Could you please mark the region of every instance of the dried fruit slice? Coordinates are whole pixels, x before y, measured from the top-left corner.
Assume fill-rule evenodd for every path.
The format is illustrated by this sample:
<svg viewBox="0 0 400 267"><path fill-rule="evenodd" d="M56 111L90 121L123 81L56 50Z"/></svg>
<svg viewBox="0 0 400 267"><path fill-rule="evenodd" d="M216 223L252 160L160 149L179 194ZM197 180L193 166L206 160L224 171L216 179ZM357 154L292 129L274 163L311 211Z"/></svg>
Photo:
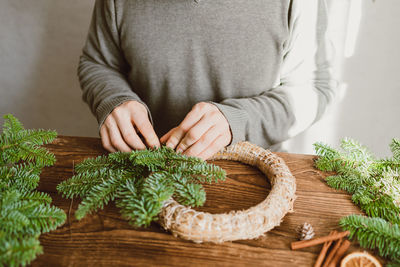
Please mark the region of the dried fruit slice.
<svg viewBox="0 0 400 267"><path fill-rule="evenodd" d="M341 262L341 263L340 267L382 267L382 266L378 260L373 256L365 251L363 252L354 252L347 255Z"/></svg>

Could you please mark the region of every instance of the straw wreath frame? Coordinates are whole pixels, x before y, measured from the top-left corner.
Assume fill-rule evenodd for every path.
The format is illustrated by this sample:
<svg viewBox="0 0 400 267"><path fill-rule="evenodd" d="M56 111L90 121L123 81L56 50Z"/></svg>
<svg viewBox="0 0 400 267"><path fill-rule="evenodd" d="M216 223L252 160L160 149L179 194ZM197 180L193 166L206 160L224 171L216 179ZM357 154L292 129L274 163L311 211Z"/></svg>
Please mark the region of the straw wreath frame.
<svg viewBox="0 0 400 267"><path fill-rule="evenodd" d="M210 160L231 160L236 161L257 167L261 172L267 176L271 184L271 190L267 197L260 203L246 210L236 211L232 211L228 213L216 214L196 211L190 207L181 205L171 198L164 203L162 210L159 216L161 226L176 236L199 243L206 242L221 243L227 241L258 238L266 232L279 225L285 215L289 212L293 212L293 205L296 197L295 193L296 189L296 180L285 163L281 158L269 151L248 142L240 142L232 146L230 146L215 154Z"/></svg>

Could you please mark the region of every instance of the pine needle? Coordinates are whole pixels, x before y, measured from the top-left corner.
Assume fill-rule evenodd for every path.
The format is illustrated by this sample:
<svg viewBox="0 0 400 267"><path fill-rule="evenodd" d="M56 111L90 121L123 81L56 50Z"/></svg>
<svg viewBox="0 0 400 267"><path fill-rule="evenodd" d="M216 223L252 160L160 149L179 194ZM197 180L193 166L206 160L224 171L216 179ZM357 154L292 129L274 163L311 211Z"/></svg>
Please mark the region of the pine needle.
<svg viewBox="0 0 400 267"><path fill-rule="evenodd" d="M77 219L81 219L88 214L104 208L109 202L114 200L123 217L136 227L149 226L152 221L156 220L164 202L173 197L183 205L200 206L205 202L205 191L200 183L225 180L226 172L219 167L208 163L198 158L184 156L167 147L163 146L162 148L133 151L131 153L117 152L91 159L87 159L75 167L77 174L57 186L57 190L69 199L78 196L83 199L74 215Z"/></svg>
<svg viewBox="0 0 400 267"><path fill-rule="evenodd" d="M389 146L394 157L383 159L378 159L365 147L358 142L349 138L344 138L341 143L342 151L333 148L325 144L319 143L314 144L316 152L320 157L316 160L315 165L318 169L325 171L336 171L337 175L326 177L327 184L336 189L344 190L353 195L352 199L369 217L354 215L343 218L340 223L343 228L350 231L352 237L357 239L362 247L373 249L377 249L379 254L390 259L395 263L400 263L400 156L400 141L394 138Z"/></svg>
<svg viewBox="0 0 400 267"><path fill-rule="evenodd" d="M53 230L65 221L65 213L60 209L50 205L53 199L47 194L36 190L40 178L39 176L43 167L52 165L55 161L54 155L40 146L52 142L57 135L55 131L37 130L25 130L20 121L9 113L4 116L5 120L0 138L0 266L24 266L28 264L43 252L39 239L40 234Z"/></svg>

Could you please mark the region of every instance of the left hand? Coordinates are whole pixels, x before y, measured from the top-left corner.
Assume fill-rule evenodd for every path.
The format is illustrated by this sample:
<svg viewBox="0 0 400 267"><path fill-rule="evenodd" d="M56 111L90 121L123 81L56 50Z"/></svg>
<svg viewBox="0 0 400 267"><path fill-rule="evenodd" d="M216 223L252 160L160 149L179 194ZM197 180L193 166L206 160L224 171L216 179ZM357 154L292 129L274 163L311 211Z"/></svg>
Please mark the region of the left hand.
<svg viewBox="0 0 400 267"><path fill-rule="evenodd" d="M195 156L205 160L209 158L224 147L230 144L232 137L229 124L225 117L215 105L204 102L200 102L193 106L192 110L188 113L182 122L177 126L161 137L160 142L171 148L188 156Z"/></svg>

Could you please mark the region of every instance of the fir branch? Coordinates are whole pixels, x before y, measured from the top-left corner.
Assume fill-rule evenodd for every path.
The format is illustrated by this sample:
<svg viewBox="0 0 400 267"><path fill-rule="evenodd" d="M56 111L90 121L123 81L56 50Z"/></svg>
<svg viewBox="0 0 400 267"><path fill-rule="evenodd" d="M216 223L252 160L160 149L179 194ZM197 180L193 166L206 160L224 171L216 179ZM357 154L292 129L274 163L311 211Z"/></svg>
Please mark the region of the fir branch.
<svg viewBox="0 0 400 267"><path fill-rule="evenodd" d="M66 215L63 210L57 207L46 204L39 204L26 215L29 219L30 223L26 232L32 232L32 234L49 232L56 229L60 225L64 223L66 219Z"/></svg>
<svg viewBox="0 0 400 267"><path fill-rule="evenodd" d="M345 151L346 151L349 156L356 161L362 161L362 162L374 160L374 157L367 147L364 146L357 141L353 139L349 138L344 138L341 142L341 148Z"/></svg>
<svg viewBox="0 0 400 267"><path fill-rule="evenodd" d="M315 165L317 168L323 171L334 171L339 174L348 175L356 175L364 177L369 177L372 170L373 157L368 150L357 142L349 138L342 140L341 145L345 152L339 151L325 144L321 143L315 143L314 146L316 153L321 157L316 160Z"/></svg>
<svg viewBox="0 0 400 267"><path fill-rule="evenodd" d="M36 188L38 184L40 177L41 169L33 163L22 163L18 165L17 164L13 164L9 166L4 166L0 167L0 179L3 183L2 189L17 189L22 192L26 191L30 191Z"/></svg>
<svg viewBox="0 0 400 267"><path fill-rule="evenodd" d="M170 198L174 192L174 188L170 178L170 174L167 172L157 172L159 173L154 173L148 176L145 180L140 189L142 195L149 199L153 199L154 201L162 203Z"/></svg>
<svg viewBox="0 0 400 267"><path fill-rule="evenodd" d="M121 189L118 193L118 197L116 201L116 206L119 208L122 215L125 219L129 220L130 223L138 227L142 225L142 223L140 222L135 223L135 207L133 204L135 200L139 198L139 194L138 189L143 185L139 184L144 182L142 181L136 183L132 180L128 180L124 182L126 183L121 184Z"/></svg>
<svg viewBox="0 0 400 267"><path fill-rule="evenodd" d="M123 170L105 169L97 169L99 170L88 171L82 172L75 175L69 179L64 181L57 185L57 189L65 198L69 198L71 199L77 196L83 197L88 194L95 187L107 183L108 177L119 177L124 175L128 175L129 173Z"/></svg>
<svg viewBox="0 0 400 267"><path fill-rule="evenodd" d="M7 236L0 231L0 265L13 266L25 266L27 265L39 255L43 253L43 249L40 245L39 240L37 236L29 236L24 238L11 236L13 237Z"/></svg>
<svg viewBox="0 0 400 267"><path fill-rule="evenodd" d="M181 161L174 165L167 170L171 173L180 173L186 176L188 181L192 181L197 180L201 182L206 182L210 183L214 181L214 182L218 182L225 179L226 175L225 171L219 167L213 164L209 164L205 162L191 162Z"/></svg>
<svg viewBox="0 0 400 267"><path fill-rule="evenodd" d="M362 247L370 249L377 249L380 255L384 257L387 257L393 261L400 262L400 228L398 224L391 224L380 218L370 218L358 215L351 215L341 219L340 224L343 229L350 231L350 238L356 238Z"/></svg>
<svg viewBox="0 0 400 267"><path fill-rule="evenodd" d="M23 143L15 143L13 146L3 149L2 154L3 155L2 160L2 164L0 164L4 166L10 164L18 162L21 160L33 163L39 167L50 166L55 163L55 159L54 155L49 152L45 149L34 145Z"/></svg>
<svg viewBox="0 0 400 267"><path fill-rule="evenodd" d="M51 196L35 190L38 185L41 169L45 166L52 165L55 161L54 154L39 146L52 142L56 136L56 132L52 131L38 130L25 130L20 121L10 114L4 116L5 120L2 133L0 135L0 266L16 266L29 264L38 254L42 253L42 248L39 241L39 234L53 230L58 226L64 223L66 216L64 212L60 209L50 205L51 201Z"/></svg>
<svg viewBox="0 0 400 267"><path fill-rule="evenodd" d="M83 198L75 214L76 218L81 219L88 213L101 209L111 201L115 201L123 217L135 226L147 226L156 219L165 201L173 196L179 202L186 205L198 206L203 204L205 200L205 192L199 182L209 182L223 180L226 174L220 167L207 163L199 158L189 157L176 152L170 148L164 147L133 151L129 153L118 152L92 159L87 159L76 166L77 175L59 184L56 189L65 197L72 198L76 196Z"/></svg>
<svg viewBox="0 0 400 267"><path fill-rule="evenodd" d="M40 147L41 145L51 143L57 135L56 131L48 131L40 129L38 130L25 130L20 122L16 118L9 114L4 116L5 120L0 140L1 163L4 165L22 160L33 162L39 165L48 166L54 164L55 160L54 156L46 150Z"/></svg>
<svg viewBox="0 0 400 267"><path fill-rule="evenodd" d="M107 155L108 156L102 156L108 160L111 160L111 164L120 165L124 165L129 164L132 151L131 153L118 151Z"/></svg>
<svg viewBox="0 0 400 267"><path fill-rule="evenodd" d="M15 162L21 160L27 161L34 162L39 166L50 166L54 164L56 160L54 155L44 148L39 147L32 145L24 144L20 144L19 146L19 150L17 150L17 152L19 156L18 158L14 159Z"/></svg>
<svg viewBox="0 0 400 267"><path fill-rule="evenodd" d="M396 202L400 201L400 194L398 189L400 188L399 173L388 165L394 161L375 159L368 150L355 141L350 139L345 139L342 143L342 147L346 148L346 152L341 152L321 143L316 143L316 152L322 156L315 162L316 167L322 170L336 171L339 175L326 178L328 184L337 189L343 189L351 193L355 193L358 188L363 187L380 191L375 195L389 195Z"/></svg>
<svg viewBox="0 0 400 267"><path fill-rule="evenodd" d="M338 175L326 177L328 185L337 189L342 189L352 194L352 200L371 218L353 215L342 219L341 224L345 229L350 231L351 236L356 236L359 241L361 246L372 249L377 248L380 255L384 257L389 257L395 262L400 263L400 174L400 161L398 157L400 150L400 142L394 138L390 146L393 153L393 158L385 159L376 159L368 149L352 139L343 139L341 145L342 151L334 149L324 144L319 143L315 144L316 151L321 157L315 162L315 166L320 169L326 171L336 171Z"/></svg>
<svg viewBox="0 0 400 267"><path fill-rule="evenodd" d="M87 213L90 213L99 209L103 209L105 205L107 205L109 201L113 201L118 193L119 187L123 179L117 176L111 176L107 180L100 184L93 186L83 199L75 213L75 217L79 220L83 218Z"/></svg>
<svg viewBox="0 0 400 267"><path fill-rule="evenodd" d="M20 197L21 200L27 200L34 201L38 202L42 204L51 204L52 200L52 198L47 194L43 192L36 191L28 192L25 191L24 193L23 191Z"/></svg>
<svg viewBox="0 0 400 267"><path fill-rule="evenodd" d="M49 196L43 193L34 192L22 194L15 190L11 190L1 194L0 211L1 216L0 220L0 224L2 227L2 231L11 234L18 236L19 235L35 235L53 230L65 221L66 217L65 213L60 209L49 205Z"/></svg>
<svg viewBox="0 0 400 267"><path fill-rule="evenodd" d="M347 191L349 193L355 193L363 184L359 177L353 175L347 177L343 175L336 175L334 176L330 176L326 178L327 184L333 188Z"/></svg>
<svg viewBox="0 0 400 267"><path fill-rule="evenodd" d="M326 144L325 144L321 142L314 143L314 150L315 150L317 155L324 158L331 160L332 160L338 157L339 156L339 152L335 149Z"/></svg>
<svg viewBox="0 0 400 267"><path fill-rule="evenodd" d="M206 194L202 186L198 184L189 183L186 177L182 174L176 173L171 176L171 177L175 183L174 184L176 190L174 196L177 201L184 205L195 206L202 206L204 203L206 198Z"/></svg>
<svg viewBox="0 0 400 267"><path fill-rule="evenodd" d="M76 165L74 170L76 174L84 173L88 173L97 171L102 170L106 170L111 169L113 165L110 161L106 156L99 156L95 158L89 158Z"/></svg>
<svg viewBox="0 0 400 267"><path fill-rule="evenodd" d="M130 155L130 160L134 165L145 166L151 171L154 172L166 168L166 162L165 160L167 155L169 151L167 149L163 148L158 150L138 150L134 152L133 151L131 157ZM149 151L153 152L149 154Z"/></svg>
<svg viewBox="0 0 400 267"><path fill-rule="evenodd" d="M3 129L3 134L11 135L11 134L20 132L20 131L24 130L22 123L15 117L11 114L7 114L3 116L4 120Z"/></svg>
<svg viewBox="0 0 400 267"><path fill-rule="evenodd" d="M398 161L400 161L400 140L394 138L393 140L392 138L392 141L390 145L390 148L393 154L393 158Z"/></svg>
<svg viewBox="0 0 400 267"><path fill-rule="evenodd" d="M400 160L399 160L392 158L388 158L386 159L379 159L372 163L372 167L376 174L378 175L383 172L388 170L399 171L400 171Z"/></svg>
<svg viewBox="0 0 400 267"><path fill-rule="evenodd" d="M369 204L360 204L360 207L368 216L381 218L386 220L389 222L396 224L400 224L400 219L399 214L400 210L399 207L394 205L391 199L387 200L383 197L381 201L374 201Z"/></svg>
<svg viewBox="0 0 400 267"><path fill-rule="evenodd" d="M93 173L80 173L74 176L69 179L64 181L57 185L58 192L62 193L63 197L71 199L75 197L83 197L90 192L93 187L102 183L102 179L98 176L98 172Z"/></svg>
<svg viewBox="0 0 400 267"><path fill-rule="evenodd" d="M162 203L158 202L139 193L139 190L144 186L138 182L135 183L131 180L127 180L126 183L121 185L121 189L118 195L118 199L116 201L116 205L120 210L123 217L129 221L129 223L136 227L149 226L152 221L156 220L159 213L162 207ZM143 179L141 182L143 183Z"/></svg>
<svg viewBox="0 0 400 267"><path fill-rule="evenodd" d="M56 138L57 134L55 131L51 131L40 129L26 129L12 134L9 142L10 142L9 146L11 145L15 146L19 144L23 144L35 146L41 146L41 145L50 143Z"/></svg>
<svg viewBox="0 0 400 267"><path fill-rule="evenodd" d="M394 171L390 169L389 169L382 172L380 182L380 189L382 193L388 195L392 197L394 202L397 206L400 206L400 174L398 170Z"/></svg>
<svg viewBox="0 0 400 267"><path fill-rule="evenodd" d="M123 201L117 201L117 207L121 208L122 215L134 226L137 227L145 226L146 227L150 225L152 221L155 221L162 207L162 203L160 203L151 199L147 199L143 194L137 198L132 198L129 202L127 197L120 199Z"/></svg>

